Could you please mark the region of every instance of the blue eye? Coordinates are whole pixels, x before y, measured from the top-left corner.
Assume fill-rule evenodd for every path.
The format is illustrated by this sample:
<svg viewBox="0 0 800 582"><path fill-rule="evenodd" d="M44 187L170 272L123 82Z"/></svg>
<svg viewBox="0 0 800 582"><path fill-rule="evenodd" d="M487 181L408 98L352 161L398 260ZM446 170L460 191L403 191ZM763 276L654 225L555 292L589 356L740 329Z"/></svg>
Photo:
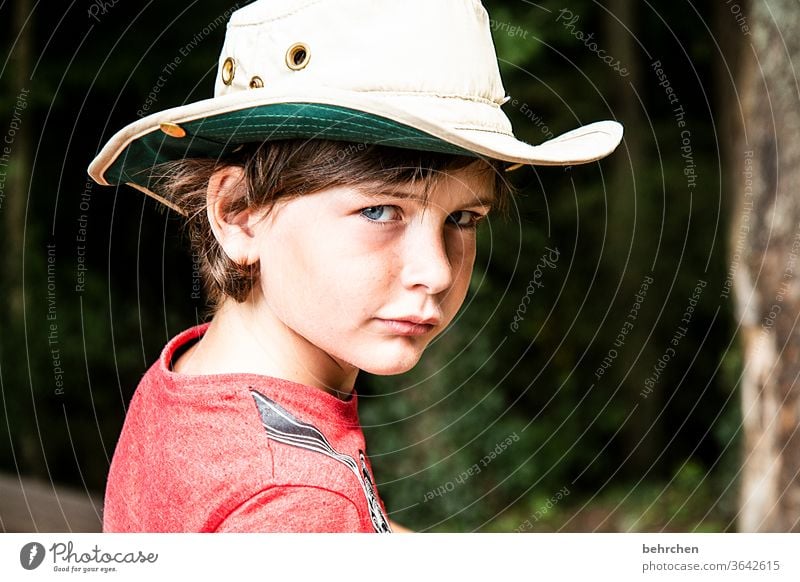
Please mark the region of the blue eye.
<svg viewBox="0 0 800 582"><path fill-rule="evenodd" d="M397 212L396 207L387 205L382 205L365 208L361 211L361 215L370 220L375 222L384 223L391 221L393 218L390 211Z"/></svg>

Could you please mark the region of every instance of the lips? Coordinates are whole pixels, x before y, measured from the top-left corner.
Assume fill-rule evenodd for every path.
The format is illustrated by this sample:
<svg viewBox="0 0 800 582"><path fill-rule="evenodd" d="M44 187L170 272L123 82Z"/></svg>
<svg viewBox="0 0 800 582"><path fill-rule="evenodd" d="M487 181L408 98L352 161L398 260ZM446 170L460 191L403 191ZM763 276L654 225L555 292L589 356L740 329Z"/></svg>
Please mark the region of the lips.
<svg viewBox="0 0 800 582"><path fill-rule="evenodd" d="M392 334L407 336L414 336L423 335L431 332L437 326L433 323L424 323L439 320L431 318L425 320L415 317L416 321L409 319L378 319Z"/></svg>
<svg viewBox="0 0 800 582"><path fill-rule="evenodd" d="M441 318L433 316L425 318L419 316L412 315L408 316L388 318L386 320L395 321L408 322L414 324L418 324L429 325L434 326L439 324Z"/></svg>

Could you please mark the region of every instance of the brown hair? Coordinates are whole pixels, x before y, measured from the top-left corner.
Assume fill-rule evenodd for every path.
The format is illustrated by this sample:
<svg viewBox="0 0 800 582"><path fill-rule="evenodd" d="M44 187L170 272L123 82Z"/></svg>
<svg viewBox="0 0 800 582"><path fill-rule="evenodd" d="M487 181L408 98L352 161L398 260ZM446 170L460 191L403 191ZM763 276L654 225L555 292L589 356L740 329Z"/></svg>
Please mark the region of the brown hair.
<svg viewBox="0 0 800 582"><path fill-rule="evenodd" d="M423 196L427 198L431 186L442 173L472 167L494 173L495 209L505 212L511 188L504 176L505 163L501 161L367 144L322 140L304 140L296 139L242 145L230 155L218 158L191 158L164 163L154 168L155 186L160 194L184 210L188 217L185 224L193 253L198 257L207 299L215 310L227 295L239 302L245 302L258 278L259 264L241 265L231 260L224 252L214 236L206 215L206 193L209 180L215 171L227 166L243 167L245 188L238 189L243 195L228 201L226 210L235 213L248 208L269 208L280 199L301 196L335 186L355 186L378 182L389 184L423 184Z"/></svg>

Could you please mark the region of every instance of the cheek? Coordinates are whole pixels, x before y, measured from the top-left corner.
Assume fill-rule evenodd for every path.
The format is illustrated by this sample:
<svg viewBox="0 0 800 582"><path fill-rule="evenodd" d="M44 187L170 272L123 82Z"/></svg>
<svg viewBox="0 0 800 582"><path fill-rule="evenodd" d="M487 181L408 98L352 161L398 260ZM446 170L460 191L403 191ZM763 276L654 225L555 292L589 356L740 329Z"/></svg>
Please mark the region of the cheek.
<svg viewBox="0 0 800 582"><path fill-rule="evenodd" d="M353 218L342 222L339 229L332 229L323 240L319 241L319 251L315 257L315 267L322 272L320 276L345 303L351 303L350 298L356 296L369 297L374 296L373 302L380 299L375 293L391 288L392 282L398 280L400 272L400 253L397 234L366 223L358 219Z"/></svg>
<svg viewBox="0 0 800 582"><path fill-rule="evenodd" d="M394 260L380 237L363 235L357 229L348 236L344 233L324 230L319 223L313 231L306 231L300 236L287 231L264 245L261 268L263 292L271 308L293 327L309 331L310 326L323 334L345 331L348 326L357 325L360 320L373 314L397 273Z"/></svg>
<svg viewBox="0 0 800 582"><path fill-rule="evenodd" d="M453 280L451 290L446 301L453 304L456 311L461 306L468 290L474 265L476 253L476 243L474 235L464 235L453 237L455 239L448 246L451 263Z"/></svg>

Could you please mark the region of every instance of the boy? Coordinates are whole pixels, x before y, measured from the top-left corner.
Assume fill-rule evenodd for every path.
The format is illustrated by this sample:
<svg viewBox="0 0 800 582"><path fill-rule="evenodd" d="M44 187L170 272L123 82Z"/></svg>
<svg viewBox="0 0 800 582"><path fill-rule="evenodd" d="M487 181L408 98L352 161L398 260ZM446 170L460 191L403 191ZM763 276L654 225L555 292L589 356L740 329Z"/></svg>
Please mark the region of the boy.
<svg viewBox="0 0 800 582"><path fill-rule="evenodd" d="M428 343L451 322L465 298L475 257L475 228L507 195L502 174L509 162L517 164L573 164L596 160L614 150L622 136L615 122L594 123L534 147L516 139L500 106L506 101L490 36L488 17L478 0L371 0L259 0L232 14L220 59L214 98L157 113L133 123L113 137L90 166L90 173L100 184L126 182L186 216L191 243L200 257L207 296L214 309L211 322L186 331L171 340L137 387L112 464L106 494L104 531L393 531L375 487L358 418L354 383L360 369L377 374L399 374L414 367Z"/></svg>

